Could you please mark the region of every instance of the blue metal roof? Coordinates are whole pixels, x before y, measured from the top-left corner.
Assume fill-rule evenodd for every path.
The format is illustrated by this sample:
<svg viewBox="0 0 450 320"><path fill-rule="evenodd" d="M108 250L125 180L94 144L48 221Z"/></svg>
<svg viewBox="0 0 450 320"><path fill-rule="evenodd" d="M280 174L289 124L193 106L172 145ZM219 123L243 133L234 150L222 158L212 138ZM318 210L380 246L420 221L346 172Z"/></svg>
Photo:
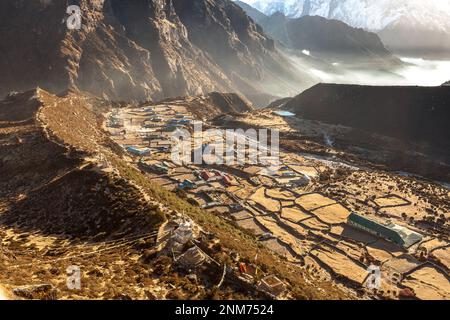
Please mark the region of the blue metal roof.
<svg viewBox="0 0 450 320"><path fill-rule="evenodd" d="M280 111L274 111L274 114L284 117L294 117L295 115L295 114L288 111L278 110Z"/></svg>
<svg viewBox="0 0 450 320"><path fill-rule="evenodd" d="M150 153L150 149L146 148L142 149L136 147L130 146L126 148L127 151L134 154L139 155L145 155Z"/></svg>

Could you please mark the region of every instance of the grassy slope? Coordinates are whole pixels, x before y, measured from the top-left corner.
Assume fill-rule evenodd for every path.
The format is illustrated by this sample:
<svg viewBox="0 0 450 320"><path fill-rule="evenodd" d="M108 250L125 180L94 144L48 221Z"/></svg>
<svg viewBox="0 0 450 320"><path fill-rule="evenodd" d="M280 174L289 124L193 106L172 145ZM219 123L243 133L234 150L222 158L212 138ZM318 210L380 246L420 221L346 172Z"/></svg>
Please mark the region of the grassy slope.
<svg viewBox="0 0 450 320"><path fill-rule="evenodd" d="M314 284L306 282L304 271L298 267L289 264L256 241L253 236L210 213L193 206L173 193L168 191L153 183L138 170L128 164L121 156L121 152L100 128L103 119L100 115L92 112L93 106L100 111L104 111L99 100L88 101L84 98L74 96L64 100L59 100L46 94L43 100L47 108L52 108L51 119L47 119L49 126L57 137L65 143L82 150L93 153L100 152L108 159L109 163L119 171L121 177L133 182L140 187L153 199L176 211L187 214L206 230L213 233L220 241L222 247L238 252L243 260L254 261L257 254L257 263L263 271L276 274L291 284L295 299L342 299L351 297L326 281L315 282ZM225 262L231 258L225 255L215 257ZM55 103L57 107L51 105Z"/></svg>

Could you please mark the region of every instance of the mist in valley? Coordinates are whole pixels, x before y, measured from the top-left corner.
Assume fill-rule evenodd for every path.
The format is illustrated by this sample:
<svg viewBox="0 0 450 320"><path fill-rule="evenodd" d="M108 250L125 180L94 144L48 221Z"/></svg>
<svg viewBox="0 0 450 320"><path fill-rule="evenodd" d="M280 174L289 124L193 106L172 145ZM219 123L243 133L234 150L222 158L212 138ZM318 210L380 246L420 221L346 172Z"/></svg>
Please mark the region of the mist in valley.
<svg viewBox="0 0 450 320"><path fill-rule="evenodd" d="M398 57L400 62L396 65L390 65L383 62L357 63L353 63L343 62L338 60L334 61L330 58L324 59L315 55L309 51L303 50L302 52L286 51L284 52L286 56L297 69L303 74L307 74L318 83L327 83L350 84L384 86L439 86L449 80L450 76L450 60L429 60L421 58Z"/></svg>

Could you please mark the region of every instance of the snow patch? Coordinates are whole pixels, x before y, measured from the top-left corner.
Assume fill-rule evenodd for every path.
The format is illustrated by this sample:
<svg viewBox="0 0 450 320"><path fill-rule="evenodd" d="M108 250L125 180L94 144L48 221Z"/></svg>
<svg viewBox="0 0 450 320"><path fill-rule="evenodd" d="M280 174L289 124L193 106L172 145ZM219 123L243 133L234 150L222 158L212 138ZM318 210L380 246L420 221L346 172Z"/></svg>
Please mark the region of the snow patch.
<svg viewBox="0 0 450 320"><path fill-rule="evenodd" d="M303 15L316 15L331 19L335 19L340 20L354 27L363 28L370 31L381 31L390 25L401 21L405 21L413 27L418 28L425 28L429 30L442 31L450 33L450 0L349 0L242 0L269 16L277 12L281 12L290 17L299 17Z"/></svg>

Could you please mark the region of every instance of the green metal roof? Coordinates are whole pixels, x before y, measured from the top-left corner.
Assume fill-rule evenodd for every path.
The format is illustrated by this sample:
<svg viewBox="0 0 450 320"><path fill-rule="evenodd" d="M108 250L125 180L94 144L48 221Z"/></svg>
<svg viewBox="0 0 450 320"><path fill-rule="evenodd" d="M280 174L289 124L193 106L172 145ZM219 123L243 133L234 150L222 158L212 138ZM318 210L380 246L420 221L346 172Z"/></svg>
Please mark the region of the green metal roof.
<svg viewBox="0 0 450 320"><path fill-rule="evenodd" d="M418 242L422 241L422 235L419 234L399 225L391 224L392 225L388 226L398 233L403 240L404 242L403 246L407 248Z"/></svg>
<svg viewBox="0 0 450 320"><path fill-rule="evenodd" d="M348 218L348 220L358 225L360 225L390 240L400 245L404 246L405 242L401 236L398 232L388 227L377 222L355 213L351 213Z"/></svg>

